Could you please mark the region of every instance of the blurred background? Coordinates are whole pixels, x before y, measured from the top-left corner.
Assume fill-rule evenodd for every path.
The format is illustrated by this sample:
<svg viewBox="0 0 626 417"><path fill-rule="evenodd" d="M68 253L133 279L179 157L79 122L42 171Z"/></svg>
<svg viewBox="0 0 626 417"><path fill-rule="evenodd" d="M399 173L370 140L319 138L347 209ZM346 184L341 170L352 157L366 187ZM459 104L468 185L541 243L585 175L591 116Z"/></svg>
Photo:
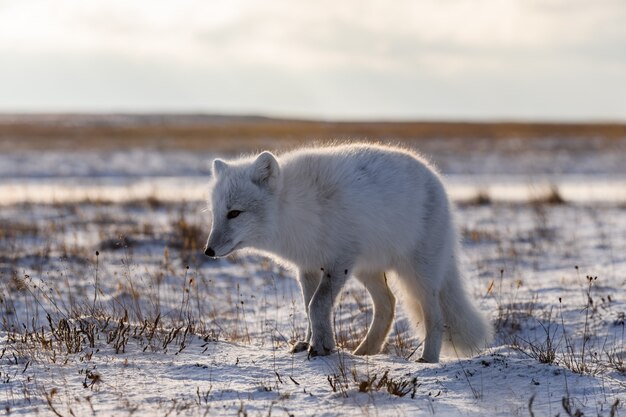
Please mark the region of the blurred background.
<svg viewBox="0 0 626 417"><path fill-rule="evenodd" d="M4 202L71 198L58 187L80 183L86 176L89 189L101 186L100 194L89 194L91 198L109 196L103 188L145 179L133 192L152 193L190 183L187 198L195 199L208 173L208 162L217 152L230 154L267 148L275 150L335 140L372 140L404 144L421 150L446 174L458 199L482 192L497 194L496 198L529 198L529 193L558 187L572 199L617 200L625 198L626 73L626 2L619 0L396 1L263 1L84 1L0 0L0 152L0 193ZM84 190L72 198L87 197Z"/></svg>
<svg viewBox="0 0 626 417"><path fill-rule="evenodd" d="M5 112L161 112L250 114L319 119L392 119L600 121L626 121L626 3L620 0L495 0L409 1L359 0L314 2L277 0L255 1L85 1L1 0L0 5L0 77L3 81L0 109Z"/></svg>

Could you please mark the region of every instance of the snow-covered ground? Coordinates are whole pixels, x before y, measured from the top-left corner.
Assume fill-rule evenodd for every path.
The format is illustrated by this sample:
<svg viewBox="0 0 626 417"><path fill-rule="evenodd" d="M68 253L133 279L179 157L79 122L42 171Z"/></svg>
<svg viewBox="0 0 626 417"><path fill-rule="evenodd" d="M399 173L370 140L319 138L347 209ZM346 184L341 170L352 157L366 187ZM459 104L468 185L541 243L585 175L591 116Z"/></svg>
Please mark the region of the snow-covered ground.
<svg viewBox="0 0 626 417"><path fill-rule="evenodd" d="M626 155L606 155L584 163L585 167L606 165L597 172L573 169L556 176L554 165L527 171L515 166L507 170L507 155L489 155L494 171L487 171L475 155L434 155L453 187L466 182L485 195L470 204L459 194L458 223L463 235L463 262L468 285L481 307L490 316L497 335L494 343L474 358L445 357L440 364L416 363L421 342L407 321L401 306L384 354L359 358L350 353L365 333L372 315L370 300L360 284L351 281L335 311L335 330L340 349L329 357L308 358L306 354L288 354L289 344L304 335L305 319L299 289L292 272L256 255L236 255L224 260L209 260L200 251L210 227L201 197L207 154L158 155L133 158L120 152L115 159L86 153L58 156L27 154L18 165L15 155L1 155L0 262L0 409L11 415L281 415L465 415L584 415L623 416L626 387L626 205L612 194L624 192L624 166L610 163ZM522 186L538 176L558 185L566 204L501 197L514 184ZM118 203L101 195L63 200L58 184L90 184L101 191L102 180L115 190L128 190ZM595 190L612 177L611 198L574 199L562 186L569 178L578 178L570 184ZM142 176L167 179L183 198L160 198L161 182L144 195L127 184L149 180ZM30 185L56 195L52 199L16 198L13 193Z"/></svg>
<svg viewBox="0 0 626 417"><path fill-rule="evenodd" d="M73 203L88 200L92 201L123 202L145 199L156 199L162 201L174 202L183 200L189 202L206 200L207 176L160 176L158 177L132 177L112 178L90 177L66 177L41 179L23 178L0 181L0 206L27 202L34 203ZM556 189L564 200L574 203L626 203L626 176L600 176L564 175L556 177L528 177L524 176L446 175L444 179L449 193L453 200L460 202L475 200L477 196L484 196L493 201L508 202L526 202L530 200L544 199Z"/></svg>
<svg viewBox="0 0 626 417"><path fill-rule="evenodd" d="M476 194L486 195L493 200L518 202L543 197L556 187L565 200L580 203L626 203L626 140L610 140L595 138L534 139L525 141L516 139L480 140L467 138L452 140L426 139L406 145L416 147L444 174L452 197L458 201L472 199ZM12 150L5 143L0 152L0 206L25 202L47 203L92 200L122 201L151 198L170 201L194 201L204 199L211 160L217 155L214 151L142 149L136 148L97 150L82 149L71 152L64 150Z"/></svg>

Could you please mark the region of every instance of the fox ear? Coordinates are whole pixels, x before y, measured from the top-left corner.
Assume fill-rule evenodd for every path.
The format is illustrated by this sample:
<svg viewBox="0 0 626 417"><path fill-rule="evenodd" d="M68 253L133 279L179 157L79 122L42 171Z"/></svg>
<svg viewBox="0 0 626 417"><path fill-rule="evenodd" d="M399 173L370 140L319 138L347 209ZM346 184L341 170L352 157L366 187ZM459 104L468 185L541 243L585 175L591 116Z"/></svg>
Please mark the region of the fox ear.
<svg viewBox="0 0 626 417"><path fill-rule="evenodd" d="M212 174L215 176L220 174L224 172L228 166L227 163L220 159L216 159L213 161L212 168Z"/></svg>
<svg viewBox="0 0 626 417"><path fill-rule="evenodd" d="M259 154L253 164L253 168L251 178L253 182L261 186L266 186L270 188L274 188L278 179L280 170L279 164L274 155L271 152L265 151Z"/></svg>

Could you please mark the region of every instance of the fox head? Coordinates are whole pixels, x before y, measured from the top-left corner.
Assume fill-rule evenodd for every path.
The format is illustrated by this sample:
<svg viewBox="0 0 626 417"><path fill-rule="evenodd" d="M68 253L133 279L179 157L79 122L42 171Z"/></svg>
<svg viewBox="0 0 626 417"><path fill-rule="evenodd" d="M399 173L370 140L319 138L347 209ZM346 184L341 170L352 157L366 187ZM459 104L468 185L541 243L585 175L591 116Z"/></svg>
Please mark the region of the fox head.
<svg viewBox="0 0 626 417"><path fill-rule="evenodd" d="M212 218L212 225L205 251L206 255L212 257L223 257L240 248L251 247L262 249L268 238L272 222L271 220L277 210L277 191L280 184L281 174L278 162L272 153L266 151L260 154L254 159L247 159L229 162L218 159L213 160L209 202Z"/></svg>

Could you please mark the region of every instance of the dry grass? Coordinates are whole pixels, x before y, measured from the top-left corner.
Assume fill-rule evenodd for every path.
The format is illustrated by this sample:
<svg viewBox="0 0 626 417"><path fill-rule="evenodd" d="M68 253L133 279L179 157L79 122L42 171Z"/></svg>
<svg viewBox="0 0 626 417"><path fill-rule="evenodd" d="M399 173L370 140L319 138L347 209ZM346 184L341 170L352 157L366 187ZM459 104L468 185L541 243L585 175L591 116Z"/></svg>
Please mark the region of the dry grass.
<svg viewBox="0 0 626 417"><path fill-rule="evenodd" d="M120 215L133 209L109 213L116 206L85 202L98 209L91 216L68 224L50 222L37 225L20 221L2 225L3 244L20 251L20 241L31 239L46 239L57 235L67 227L96 227L100 243L117 238L120 245L105 248L95 257L93 248L68 243L63 239L46 242L37 255L45 272L45 259L67 252L95 266L85 278L97 283L82 294L75 289L66 305L59 293L34 288L34 281L22 273L16 258L9 279L0 283L0 294L4 307L0 316L2 329L7 332L6 358L24 370L34 364L62 364L70 358L77 358L88 368L82 370L85 391L97 390L108 382L106 371L97 372L87 367L104 347L118 355L139 350L175 354L188 348L192 338L202 338L207 345L218 339L254 346L270 342L277 355L286 354L288 341L281 334L272 314L283 294L268 292L275 300L249 299L238 282L221 303L213 303L210 297L213 282L206 282L193 265L195 255L202 257L198 249L209 226L200 223L201 216L193 216L197 206L146 203L132 206L141 208L148 218L162 211L168 212L168 221L147 229L136 213ZM488 296L494 298L497 309L496 325L502 338L530 357L544 364L590 375L614 373L621 377L626 373L622 345L606 348L597 342L591 322L610 319L617 328L624 326L624 313L604 308L606 303L596 291L598 278L580 276L582 297L567 302L580 312L583 337L575 337L572 323L563 319L563 311L555 309L554 316L534 298L523 298L524 280L514 272L501 270L489 284ZM345 291L335 312L336 334L339 348L337 369L328 370L327 381L331 390L341 396L351 397L358 393L383 393L396 397L413 397L421 381L411 376L378 370L358 372L346 353L352 350L365 334L371 318L371 303L364 291ZM419 345L403 322L397 323L386 350L410 361ZM36 323L19 316L7 294L19 294L20 299L28 299L30 308L39 305L52 306L46 323ZM125 265L117 277L126 287L115 294L98 292L98 273L122 258ZM142 245L165 245L161 259L153 259L159 266L155 273L134 269L133 251L139 252ZM66 415L63 394L49 389L42 392L24 390L24 398L43 398L49 413ZM478 226L466 230L465 236L476 244L515 241L514 237ZM168 277L178 283L168 287L169 295L178 300L168 316L161 314L159 294ZM528 225L536 240L553 244L540 230L550 228L550 218L542 211L535 216L536 226ZM137 280L144 275L154 290L142 292L131 285L131 276ZM278 391L280 375L265 379L260 389ZM197 408L209 404L210 391L197 392ZM476 399L483 397L478 385L473 386L466 373L472 369L461 370ZM566 397L562 406L567 415L576 415L577 407ZM194 405L183 401L166 405L179 413ZM291 332L296 340L302 335L304 323L295 323L295 317ZM528 325L539 323L538 338L529 338ZM119 308L116 298L121 295L130 295L124 308ZM76 210L75 217L86 216L89 210ZM245 266L246 259L235 258L231 261ZM526 254L510 243L512 248L523 258ZM13 379L14 375L1 372L0 377ZM294 310L302 308L298 297ZM529 411L537 404L529 402ZM107 303L100 300L112 295ZM261 265L269 271L272 265ZM131 410L136 406L131 404L125 408ZM56 286L68 285L57 281ZM136 304L136 300L149 302Z"/></svg>
<svg viewBox="0 0 626 417"><path fill-rule="evenodd" d="M548 137L621 139L626 138L626 124L587 124L499 122L495 123L455 122L338 122L276 119L257 117L220 117L204 115L93 115L60 114L56 115L0 115L0 147L3 141L9 148L64 149L105 149L148 146L164 149L208 149L216 151L239 151L243 149L259 149L269 145L287 147L313 140L321 141L355 139L415 141L420 140L461 139L466 147L472 144L465 139L483 139L494 140L506 138L541 139Z"/></svg>
<svg viewBox="0 0 626 417"><path fill-rule="evenodd" d="M556 185L551 185L547 193L542 195L536 196L535 198L531 199L530 204L537 206L546 205L561 205L566 204L566 201L561 194L561 193Z"/></svg>
<svg viewBox="0 0 626 417"><path fill-rule="evenodd" d="M420 384L417 381L417 377L409 378L394 378L389 376L389 370L384 371L382 376L375 374L360 375L355 368L347 370L341 361L337 371L338 372L327 376L327 380L333 392L338 393L347 398L351 391L365 393L386 392L391 395L399 397L403 397L409 394L411 398L415 398L416 391Z"/></svg>
<svg viewBox="0 0 626 417"><path fill-rule="evenodd" d="M459 202L460 205L483 206L489 205L493 202L491 197L486 190L479 190L473 197L467 200Z"/></svg>

